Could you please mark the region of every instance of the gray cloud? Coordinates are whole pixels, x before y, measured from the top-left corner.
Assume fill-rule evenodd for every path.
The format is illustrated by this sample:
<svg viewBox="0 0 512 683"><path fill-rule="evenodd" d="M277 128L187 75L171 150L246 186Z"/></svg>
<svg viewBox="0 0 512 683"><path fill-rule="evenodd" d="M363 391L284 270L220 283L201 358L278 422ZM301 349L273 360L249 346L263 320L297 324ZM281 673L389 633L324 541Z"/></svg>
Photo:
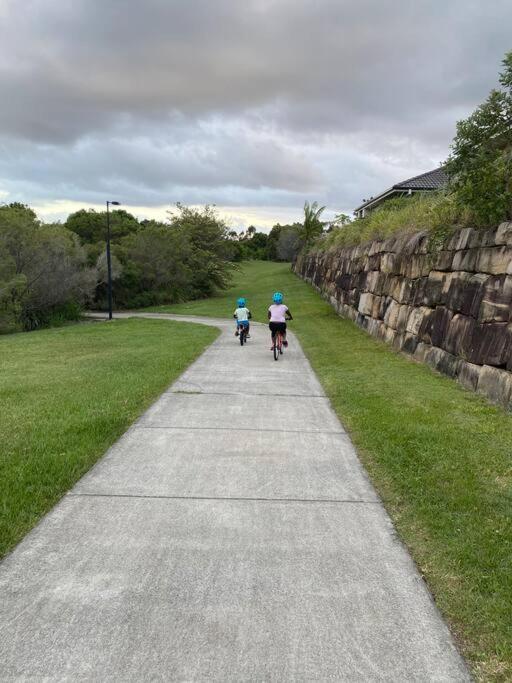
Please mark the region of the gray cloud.
<svg viewBox="0 0 512 683"><path fill-rule="evenodd" d="M38 198L102 200L114 185L138 201L153 205L175 199L259 206L301 202L305 196L314 197L346 209L398 178L427 168L445 158L456 120L467 114L495 84L501 58L510 45L509 28L512 23L512 6L508 0L417 0L413 3L388 3L377 0L244 0L191 0L184 2L165 0L75 0L66 4L55 0L0 0L0 135L0 189L30 201Z"/></svg>

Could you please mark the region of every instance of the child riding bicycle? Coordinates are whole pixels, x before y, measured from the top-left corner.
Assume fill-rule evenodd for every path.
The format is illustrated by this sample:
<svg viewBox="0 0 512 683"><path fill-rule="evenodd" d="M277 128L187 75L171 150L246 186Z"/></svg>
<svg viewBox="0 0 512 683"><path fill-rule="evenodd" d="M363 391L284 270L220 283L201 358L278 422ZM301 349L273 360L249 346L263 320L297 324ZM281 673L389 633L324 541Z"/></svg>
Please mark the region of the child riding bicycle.
<svg viewBox="0 0 512 683"><path fill-rule="evenodd" d="M239 336L239 329L244 326L246 333L246 337L249 338L250 337L249 333L250 325L249 321L252 317L250 310L246 306L246 302L245 298L239 298L237 301L237 307L234 312L234 317L236 321L236 327L235 336Z"/></svg>
<svg viewBox="0 0 512 683"><path fill-rule="evenodd" d="M283 295L280 291L273 294L273 304L271 304L268 310L269 327L271 332L272 344L271 349L272 351L276 333L280 332L282 336L283 346L287 347L288 343L286 339L286 320L292 320L293 318L287 306L283 302Z"/></svg>

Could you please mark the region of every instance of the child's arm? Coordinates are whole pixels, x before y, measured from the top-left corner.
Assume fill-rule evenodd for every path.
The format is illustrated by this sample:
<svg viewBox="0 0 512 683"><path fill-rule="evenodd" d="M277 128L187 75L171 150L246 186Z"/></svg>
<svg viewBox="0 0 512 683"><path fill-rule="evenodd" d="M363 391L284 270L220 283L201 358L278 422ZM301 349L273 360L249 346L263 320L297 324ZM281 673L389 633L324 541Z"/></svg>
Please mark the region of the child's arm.
<svg viewBox="0 0 512 683"><path fill-rule="evenodd" d="M249 309L248 311L248 319L252 319L252 315Z"/></svg>
<svg viewBox="0 0 512 683"><path fill-rule="evenodd" d="M288 309L285 316L287 320L293 320L293 317L289 309Z"/></svg>

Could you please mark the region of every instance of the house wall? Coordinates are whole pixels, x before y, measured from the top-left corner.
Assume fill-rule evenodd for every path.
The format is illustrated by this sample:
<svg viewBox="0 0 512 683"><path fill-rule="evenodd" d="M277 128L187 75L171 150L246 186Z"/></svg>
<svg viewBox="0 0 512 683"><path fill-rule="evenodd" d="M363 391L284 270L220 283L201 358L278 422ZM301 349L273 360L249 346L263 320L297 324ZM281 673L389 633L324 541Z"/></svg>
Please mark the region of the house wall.
<svg viewBox="0 0 512 683"><path fill-rule="evenodd" d="M374 242L361 246L301 256L295 265L296 273L315 286L342 316L354 321L369 333L458 381L467 388L483 394L494 402L510 408L512 404L512 223L504 223L498 229L490 231L460 230L441 246L424 233Z"/></svg>

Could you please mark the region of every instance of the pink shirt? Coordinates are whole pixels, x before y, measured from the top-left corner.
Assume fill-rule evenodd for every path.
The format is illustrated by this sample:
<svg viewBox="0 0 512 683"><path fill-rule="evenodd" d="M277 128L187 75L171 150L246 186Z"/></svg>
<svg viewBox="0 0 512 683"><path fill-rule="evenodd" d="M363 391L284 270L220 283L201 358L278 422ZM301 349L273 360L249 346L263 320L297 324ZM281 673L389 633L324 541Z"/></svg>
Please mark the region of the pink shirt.
<svg viewBox="0 0 512 683"><path fill-rule="evenodd" d="M271 315L270 322L286 322L286 317L285 315L288 311L288 307L283 304L272 304L268 309Z"/></svg>

